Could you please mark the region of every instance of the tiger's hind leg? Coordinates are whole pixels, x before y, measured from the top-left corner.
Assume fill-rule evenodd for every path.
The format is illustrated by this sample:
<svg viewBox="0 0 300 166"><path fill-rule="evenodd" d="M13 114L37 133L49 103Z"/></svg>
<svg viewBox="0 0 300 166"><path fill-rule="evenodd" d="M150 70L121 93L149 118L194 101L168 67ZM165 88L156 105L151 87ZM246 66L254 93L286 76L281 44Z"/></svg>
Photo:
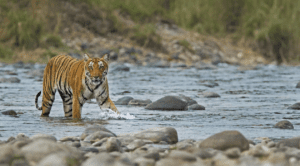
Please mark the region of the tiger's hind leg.
<svg viewBox="0 0 300 166"><path fill-rule="evenodd" d="M42 112L41 116L47 116L45 117L49 116L51 109L53 103L55 99L55 94L56 90L52 91L45 91L43 92L42 107Z"/></svg>
<svg viewBox="0 0 300 166"><path fill-rule="evenodd" d="M61 97L63 102L63 106L65 115L65 117L72 117L72 103L73 105L72 99L73 101L72 96L67 95L63 93L60 91L59 92L59 93Z"/></svg>

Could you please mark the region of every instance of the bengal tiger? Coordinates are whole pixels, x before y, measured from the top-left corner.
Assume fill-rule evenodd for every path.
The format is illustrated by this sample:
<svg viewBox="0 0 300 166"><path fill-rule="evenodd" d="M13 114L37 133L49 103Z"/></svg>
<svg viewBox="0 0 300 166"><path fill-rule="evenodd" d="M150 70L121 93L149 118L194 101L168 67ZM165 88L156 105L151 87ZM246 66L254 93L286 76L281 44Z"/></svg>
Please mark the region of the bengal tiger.
<svg viewBox="0 0 300 166"><path fill-rule="evenodd" d="M81 118L81 112L83 104L89 99L96 98L97 102L101 109L111 109L119 114L119 112L109 96L109 90L107 76L108 70L109 54L105 54L102 58L90 58L89 55L85 54L83 60L78 60L69 56L59 55L51 58L44 70L43 83L43 89L42 106L38 108L38 97L41 95L41 91L37 93L35 100L35 104L37 109L42 111L41 116L49 116L53 102L54 102L56 90L58 90L63 102L65 117L70 117L78 119Z"/></svg>

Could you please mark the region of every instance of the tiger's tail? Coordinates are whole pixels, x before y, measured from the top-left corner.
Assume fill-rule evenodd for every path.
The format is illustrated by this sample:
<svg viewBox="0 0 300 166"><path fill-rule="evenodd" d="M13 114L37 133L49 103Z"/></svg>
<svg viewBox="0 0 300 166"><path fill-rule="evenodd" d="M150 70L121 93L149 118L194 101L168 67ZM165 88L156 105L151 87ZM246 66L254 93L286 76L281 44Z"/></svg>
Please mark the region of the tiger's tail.
<svg viewBox="0 0 300 166"><path fill-rule="evenodd" d="M41 92L42 91L38 92L35 99L35 103L36 107L38 110L42 110L42 107L38 107L38 98L41 94Z"/></svg>

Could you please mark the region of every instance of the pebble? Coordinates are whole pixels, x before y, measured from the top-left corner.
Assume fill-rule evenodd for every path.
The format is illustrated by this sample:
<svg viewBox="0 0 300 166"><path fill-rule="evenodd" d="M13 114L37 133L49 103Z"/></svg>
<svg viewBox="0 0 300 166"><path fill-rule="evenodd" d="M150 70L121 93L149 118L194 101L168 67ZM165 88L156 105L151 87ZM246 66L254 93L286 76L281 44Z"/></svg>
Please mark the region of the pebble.
<svg viewBox="0 0 300 166"><path fill-rule="evenodd" d="M294 129L294 128L293 124L289 121L288 120L284 120L282 121L281 121L275 124L274 126L275 128L286 129Z"/></svg>
<svg viewBox="0 0 300 166"><path fill-rule="evenodd" d="M16 112L12 110L10 110L1 112L3 115L7 115L16 116L18 114Z"/></svg>
<svg viewBox="0 0 300 166"><path fill-rule="evenodd" d="M128 105L135 106L145 106L153 102L149 99L145 100L135 99L133 99L129 101Z"/></svg>
<svg viewBox="0 0 300 166"><path fill-rule="evenodd" d="M300 102L298 102L288 107L288 109L291 109L300 110Z"/></svg>
<svg viewBox="0 0 300 166"><path fill-rule="evenodd" d="M188 110L205 110L205 107L201 105L197 104L193 104L193 105L188 106Z"/></svg>
<svg viewBox="0 0 300 166"><path fill-rule="evenodd" d="M206 98L217 98L222 97L220 95L214 92L203 92L203 96Z"/></svg>
<svg viewBox="0 0 300 166"><path fill-rule="evenodd" d="M128 105L128 104L133 98L129 96L125 96L121 98L114 102L114 104L119 105Z"/></svg>

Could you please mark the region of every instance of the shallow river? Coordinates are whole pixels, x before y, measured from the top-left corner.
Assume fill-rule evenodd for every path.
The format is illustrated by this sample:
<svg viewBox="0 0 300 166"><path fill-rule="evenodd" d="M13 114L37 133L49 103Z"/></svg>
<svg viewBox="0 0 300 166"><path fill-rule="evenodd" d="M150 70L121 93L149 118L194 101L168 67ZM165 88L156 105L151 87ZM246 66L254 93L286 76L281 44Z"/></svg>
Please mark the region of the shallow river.
<svg viewBox="0 0 300 166"><path fill-rule="evenodd" d="M80 136L86 126L93 124L104 124L108 129L117 134L134 132L154 127L165 126L173 127L178 131L179 140L186 139L193 139L197 140L204 139L218 132L226 130L239 130L247 139L254 139L258 137L269 137L275 139L281 139L299 136L300 126L300 111L286 108L300 100L300 89L294 88L300 79L300 67L292 67L262 66L255 70L240 71L237 66L222 64L213 70L198 70L194 68L187 69L171 68L166 69L130 66L130 72L110 72L108 76L111 100L115 101L124 96L130 96L136 99L149 99L154 101L167 95L174 95L183 94L195 100L201 105L205 106L206 110L198 111L169 111L147 110L143 107L117 106L121 116L105 111L101 111L95 101L84 104L82 112L82 120L76 122L69 118L64 118L62 102L58 93L57 93L49 118L40 117L41 112L35 108L34 100L37 93L42 90L42 81L27 74L35 69L13 68L12 64L0 68L0 78L15 76L6 74L9 70L17 73L21 83L0 83L0 111L13 110L19 113L17 117L0 114L0 140L5 140L11 136L15 136L19 133L24 133L29 136L39 133L53 134L58 139L65 136ZM273 128L276 123L285 119L293 123L295 130L285 130ZM221 98L203 98L203 91L217 92ZM208 87L207 84L216 83L220 86ZM34 68L43 68L43 66L36 64ZM38 103L41 105L41 96Z"/></svg>

